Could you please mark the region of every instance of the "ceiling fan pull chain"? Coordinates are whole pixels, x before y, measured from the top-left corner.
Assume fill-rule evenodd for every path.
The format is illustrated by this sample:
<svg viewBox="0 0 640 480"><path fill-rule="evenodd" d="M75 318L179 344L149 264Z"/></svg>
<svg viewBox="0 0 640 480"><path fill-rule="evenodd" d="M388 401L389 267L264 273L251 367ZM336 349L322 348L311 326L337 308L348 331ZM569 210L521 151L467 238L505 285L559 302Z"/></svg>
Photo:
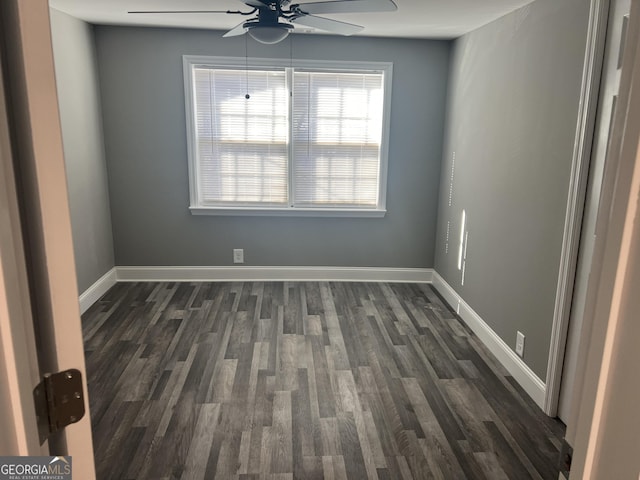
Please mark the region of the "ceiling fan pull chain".
<svg viewBox="0 0 640 480"><path fill-rule="evenodd" d="M248 68L248 35L249 34L245 33L245 88L246 92L245 97L247 100L250 99L249 89Z"/></svg>

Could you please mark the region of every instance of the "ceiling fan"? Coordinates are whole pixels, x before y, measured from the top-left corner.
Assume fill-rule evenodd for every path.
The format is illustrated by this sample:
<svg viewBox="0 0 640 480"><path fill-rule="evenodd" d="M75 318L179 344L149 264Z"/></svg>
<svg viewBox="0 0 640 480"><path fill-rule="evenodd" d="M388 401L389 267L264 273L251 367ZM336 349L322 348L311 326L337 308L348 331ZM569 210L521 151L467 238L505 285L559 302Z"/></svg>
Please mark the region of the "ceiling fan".
<svg viewBox="0 0 640 480"><path fill-rule="evenodd" d="M179 14L183 13L200 14L218 13L235 14L246 16L258 15L242 22L224 34L224 38L248 33L257 41L266 44L275 44L286 38L295 25L301 25L343 35L351 35L363 30L361 26L322 17L315 14L327 14L381 12L396 11L397 7L393 0L342 0L326 1L296 4L290 4L291 0L240 0L252 10L247 12L227 10L195 10L129 11L128 14Z"/></svg>

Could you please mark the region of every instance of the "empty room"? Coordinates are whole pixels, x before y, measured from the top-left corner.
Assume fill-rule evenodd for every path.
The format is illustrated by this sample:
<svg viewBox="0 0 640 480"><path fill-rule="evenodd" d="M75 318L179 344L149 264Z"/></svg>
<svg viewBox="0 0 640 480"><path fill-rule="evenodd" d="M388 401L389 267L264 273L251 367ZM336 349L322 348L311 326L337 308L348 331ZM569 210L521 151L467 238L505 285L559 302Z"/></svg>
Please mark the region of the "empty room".
<svg viewBox="0 0 640 480"><path fill-rule="evenodd" d="M8 240L1 247L20 261L4 267L4 277L17 279L15 292L3 288L12 316L3 328L2 382L10 393L0 395L0 412L13 412L16 446L0 443L0 454L70 455L78 479L521 479L596 478L597 462L597 446L593 420L600 396L597 364L607 352L603 306L618 296L605 290L608 265L627 265L606 254L626 252L604 236L616 234L616 196L634 176L622 174L630 122L621 105L631 104L635 43L623 39L639 34L632 0L502 0L443 2L431 0L339 0L294 4L286 0L12 0L3 6L3 130L7 201ZM41 375L58 371L76 389L63 394L45 380L44 392L51 406L63 395L60 420L51 413L16 414L17 405L28 405ZM32 320L16 330L18 310ZM44 414L50 425L34 428Z"/></svg>

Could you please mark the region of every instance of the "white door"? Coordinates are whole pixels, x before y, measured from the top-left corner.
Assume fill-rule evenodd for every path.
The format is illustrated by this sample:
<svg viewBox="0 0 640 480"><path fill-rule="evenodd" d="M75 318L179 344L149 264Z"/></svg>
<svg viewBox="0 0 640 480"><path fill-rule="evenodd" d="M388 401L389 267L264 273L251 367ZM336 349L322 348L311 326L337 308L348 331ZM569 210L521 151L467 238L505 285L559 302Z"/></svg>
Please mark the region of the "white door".
<svg viewBox="0 0 640 480"><path fill-rule="evenodd" d="M573 406L566 434L567 441L574 449L570 480L638 479L640 474L640 457L637 452L640 441L640 416L637 409L640 404L640 383L638 379L638 367L640 363L640 351L637 344L640 337L640 235L640 0L633 0L629 17L626 44L623 57L620 88L602 184L602 194L596 228L597 237L594 247L593 264L584 321L592 327L582 334Z"/></svg>
<svg viewBox="0 0 640 480"><path fill-rule="evenodd" d="M0 455L7 454L23 455L40 452L46 454L45 448L40 449L38 438L32 434L36 429L36 417L30 396L33 385L37 384L39 377L24 255L10 144L8 120L3 85L0 81L0 418L2 418L3 431L0 437ZM2 53L0 49L0 80L2 77Z"/></svg>
<svg viewBox="0 0 640 480"><path fill-rule="evenodd" d="M601 193L602 180L612 120L620 83L621 49L623 36L626 31L626 23L630 9L631 0L612 0L610 8L603 71L603 78L599 95L597 121L589 175L589 181L580 244L579 256L567 340L558 408L558 417L566 423L569 421L574 381L578 360L578 348L587 296L587 286L591 270L595 239L596 220Z"/></svg>
<svg viewBox="0 0 640 480"><path fill-rule="evenodd" d="M0 339L2 346L0 353L0 415L4 436L5 425L10 434L0 442L1 454L47 454L72 455L74 479L93 480L95 476L86 377L62 142L57 100L47 0L1 0L0 5L0 42L4 84L0 94L0 159L1 165L0 202ZM83 418L50 439L43 449L40 445L33 410L32 391L43 374L76 368L82 373L86 412Z"/></svg>

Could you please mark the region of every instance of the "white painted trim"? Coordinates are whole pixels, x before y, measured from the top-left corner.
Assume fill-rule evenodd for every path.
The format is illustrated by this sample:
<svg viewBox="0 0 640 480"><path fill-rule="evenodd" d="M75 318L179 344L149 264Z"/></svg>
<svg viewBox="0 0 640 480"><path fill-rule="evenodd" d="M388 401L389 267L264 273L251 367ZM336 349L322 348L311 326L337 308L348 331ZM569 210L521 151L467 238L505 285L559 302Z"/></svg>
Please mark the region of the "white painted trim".
<svg viewBox="0 0 640 480"><path fill-rule="evenodd" d="M477 336L542 410L544 404L546 389L545 384L524 362L485 322L438 273L433 271L432 284Z"/></svg>
<svg viewBox="0 0 640 480"><path fill-rule="evenodd" d="M607 27L609 0L591 0L590 15L579 105L568 196L558 279L546 379L547 387L543 409L547 415L553 416L557 414L570 314L573 297L575 278L587 185L595 125Z"/></svg>
<svg viewBox="0 0 640 480"><path fill-rule="evenodd" d="M270 266L230 266L226 267L216 266L168 266L164 267L152 266L115 266L118 281L290 281L345 281L378 282L431 283L434 273L432 269L411 268L361 267L292 267Z"/></svg>
<svg viewBox="0 0 640 480"><path fill-rule="evenodd" d="M192 215L208 215L231 216L271 216L326 217L363 217L380 218L384 217L386 213L386 209L374 209L336 208L332 209L328 208L274 207L212 207L190 206L189 208Z"/></svg>
<svg viewBox="0 0 640 480"><path fill-rule="evenodd" d="M300 59L296 58L274 58L183 55L183 70L186 124L190 199L189 207L192 215L223 215L280 216L284 215L318 217L384 217L386 213L386 205L388 178L389 144L393 71L393 62L378 62ZM287 206L277 205L206 205L201 199L199 182L200 172L194 115L195 107L193 69L198 66L225 67L243 71L247 69L261 68L274 69L311 69L319 71L366 73L381 73L383 77L383 105L382 128L380 141L379 164L378 197L375 208L353 206L344 208L337 204L334 209L331 205L320 208L309 208L292 203ZM294 202L292 176L293 168L289 167L289 202ZM292 163L292 156L288 154L288 162Z"/></svg>
<svg viewBox="0 0 640 480"><path fill-rule="evenodd" d="M79 299L80 307L80 313L83 314L101 297L112 287L117 283L117 277L116 268L114 267L106 273L92 285L80 295Z"/></svg>
<svg viewBox="0 0 640 480"><path fill-rule="evenodd" d="M574 448L570 479L635 478L638 473L637 436L639 425L637 412L638 398L637 366L640 362L636 343L638 294L638 271L640 236L637 231L640 210L640 2L631 1L621 72L619 94L611 130L596 226L593 262L587 289L588 297L584 314L585 326L581 334L576 381L574 386L571 416L567 425L566 439Z"/></svg>
<svg viewBox="0 0 640 480"><path fill-rule="evenodd" d="M11 148L10 127L14 126L11 122L11 109L6 100L12 99L10 89L5 95L5 85L0 81L0 233L0 311L0 396L0 417L2 421L2 433L0 437L0 452L4 455L49 455L48 445L40 446L35 411L33 407L33 388L40 380L35 336L25 257L25 242L22 234L19 204L14 171L14 153ZM0 57L16 49L10 39L5 51L5 37L0 33ZM8 26L1 21L5 10L15 8L12 2L0 2L0 29ZM6 74L4 63L0 61L0 79ZM5 21L11 23L12 15L6 15Z"/></svg>

